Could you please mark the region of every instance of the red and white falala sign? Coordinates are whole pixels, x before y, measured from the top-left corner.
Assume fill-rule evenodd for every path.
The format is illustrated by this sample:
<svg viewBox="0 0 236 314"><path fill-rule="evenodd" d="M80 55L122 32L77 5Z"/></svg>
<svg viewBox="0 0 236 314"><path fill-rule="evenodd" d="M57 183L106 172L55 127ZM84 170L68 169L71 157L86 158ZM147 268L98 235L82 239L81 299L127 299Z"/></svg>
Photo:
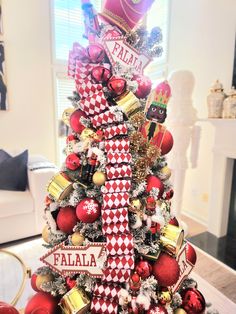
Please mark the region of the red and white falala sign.
<svg viewBox="0 0 236 314"><path fill-rule="evenodd" d="M108 39L103 39L103 43L108 57L113 67L116 63L117 61L120 65L125 67L130 66L134 67L134 72L137 74L142 74L144 69L149 63L151 59L147 54L141 53L126 42L124 37L114 37L116 38Z"/></svg>
<svg viewBox="0 0 236 314"><path fill-rule="evenodd" d="M187 258L186 251L187 244L186 243L180 251L176 259L177 263L178 262L180 269L180 274L179 278L177 282L172 288L172 292L176 292L179 288L182 283L188 276L191 272L194 266Z"/></svg>
<svg viewBox="0 0 236 314"><path fill-rule="evenodd" d="M85 246L66 246L62 243L56 246L51 250L39 259L48 266L54 271L64 276L76 274L80 273L87 274L91 277L98 278L102 277L103 273L101 268L98 267L98 259L102 257L105 253L106 243L94 242L96 243L90 243Z"/></svg>

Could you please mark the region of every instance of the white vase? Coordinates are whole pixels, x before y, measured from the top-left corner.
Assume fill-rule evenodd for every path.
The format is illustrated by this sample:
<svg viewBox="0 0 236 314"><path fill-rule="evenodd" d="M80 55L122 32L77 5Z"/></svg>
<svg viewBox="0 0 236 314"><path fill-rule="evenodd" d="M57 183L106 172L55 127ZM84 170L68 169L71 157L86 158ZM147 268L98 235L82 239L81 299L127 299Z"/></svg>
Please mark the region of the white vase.
<svg viewBox="0 0 236 314"><path fill-rule="evenodd" d="M223 118L236 119L236 91L234 87L233 87L230 92L228 97L224 100L223 105Z"/></svg>
<svg viewBox="0 0 236 314"><path fill-rule="evenodd" d="M208 113L208 118L222 118L223 106L223 102L225 98L225 95L223 91L223 85L217 80L213 85L211 89L210 93L207 97Z"/></svg>

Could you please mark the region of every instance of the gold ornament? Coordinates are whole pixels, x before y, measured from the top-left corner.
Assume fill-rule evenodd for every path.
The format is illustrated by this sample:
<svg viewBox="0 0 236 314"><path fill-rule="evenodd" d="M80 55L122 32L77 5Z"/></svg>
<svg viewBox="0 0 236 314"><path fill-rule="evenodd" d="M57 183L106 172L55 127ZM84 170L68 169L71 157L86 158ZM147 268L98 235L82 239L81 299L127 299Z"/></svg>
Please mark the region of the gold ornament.
<svg viewBox="0 0 236 314"><path fill-rule="evenodd" d="M121 95L115 99L116 104L120 107L125 115L129 118L142 109L138 98L130 91L127 92Z"/></svg>
<svg viewBox="0 0 236 314"><path fill-rule="evenodd" d="M49 243L49 237L50 231L48 225L45 225L42 231L42 236L43 240L47 243Z"/></svg>
<svg viewBox="0 0 236 314"><path fill-rule="evenodd" d="M73 185L72 183L63 172L60 172L55 175L52 178L49 183L47 187L47 190L52 198L56 201L60 201L67 197L71 192L73 189Z"/></svg>
<svg viewBox="0 0 236 314"><path fill-rule="evenodd" d="M60 301L59 305L63 311L64 314L86 314L89 309L90 305L90 301L85 291L80 288L74 287L64 295Z"/></svg>
<svg viewBox="0 0 236 314"><path fill-rule="evenodd" d="M71 114L75 111L75 108L68 108L66 109L65 109L62 115L62 119L64 123L68 126L70 126L70 118Z"/></svg>
<svg viewBox="0 0 236 314"><path fill-rule="evenodd" d="M187 314L187 312L183 309L181 308L177 308L174 312L174 314Z"/></svg>
<svg viewBox="0 0 236 314"><path fill-rule="evenodd" d="M35 285L36 283L36 286L38 290L42 290L42 288L41 288L44 283L47 283L53 281L54 278L52 274L50 273L46 274L43 274L45 275L41 274L37 275Z"/></svg>
<svg viewBox="0 0 236 314"><path fill-rule="evenodd" d="M106 180L106 177L105 173L104 173L100 171L96 171L93 175L92 180L95 185L100 186L104 184Z"/></svg>
<svg viewBox="0 0 236 314"><path fill-rule="evenodd" d="M184 237L184 230L176 226L169 224L167 224L161 231L160 242L161 244L164 248L166 250L170 253L174 255L177 255L183 243Z"/></svg>
<svg viewBox="0 0 236 314"><path fill-rule="evenodd" d="M161 302L163 304L170 303L172 300L172 296L170 291L168 290L166 291L162 291L158 294L158 298Z"/></svg>
<svg viewBox="0 0 236 314"><path fill-rule="evenodd" d="M89 128L85 128L80 135L80 140L84 141L89 140L93 140L93 139L96 135L96 134L93 130Z"/></svg>
<svg viewBox="0 0 236 314"><path fill-rule="evenodd" d="M145 157L140 157L136 162L134 166L133 172L132 174L135 181L139 183L140 182L146 179L147 174L147 170L149 162L148 161Z"/></svg>
<svg viewBox="0 0 236 314"><path fill-rule="evenodd" d="M138 129L142 126L146 119L145 116L144 112L137 112L137 113L133 115L130 119L131 124L136 128Z"/></svg>
<svg viewBox="0 0 236 314"><path fill-rule="evenodd" d="M85 239L83 235L79 234L81 233L77 231L78 232L74 232L71 237L71 241L74 246L81 246L83 243Z"/></svg>
<svg viewBox="0 0 236 314"><path fill-rule="evenodd" d="M152 145L148 144L147 153L146 152L147 157L150 161L152 163L156 161L160 156L161 155L161 151L160 148L156 147Z"/></svg>
<svg viewBox="0 0 236 314"><path fill-rule="evenodd" d="M138 199L134 199L130 201L130 203L129 208L128 208L130 212L136 213L141 211L142 209L142 204L140 200Z"/></svg>
<svg viewBox="0 0 236 314"><path fill-rule="evenodd" d="M163 167L160 171L161 174L163 179L166 180L168 180L170 178L171 174L171 170L168 166L164 166L166 167Z"/></svg>

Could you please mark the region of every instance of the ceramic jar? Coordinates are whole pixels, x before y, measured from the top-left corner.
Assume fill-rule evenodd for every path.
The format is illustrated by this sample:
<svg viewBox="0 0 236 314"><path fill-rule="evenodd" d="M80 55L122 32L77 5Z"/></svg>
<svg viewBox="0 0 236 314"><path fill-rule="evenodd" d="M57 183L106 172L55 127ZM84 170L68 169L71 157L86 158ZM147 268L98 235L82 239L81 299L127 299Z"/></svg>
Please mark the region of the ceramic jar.
<svg viewBox="0 0 236 314"><path fill-rule="evenodd" d="M234 87L233 86L227 98L224 100L223 105L223 118L236 119L236 91Z"/></svg>
<svg viewBox="0 0 236 314"><path fill-rule="evenodd" d="M223 106L223 102L225 98L225 95L223 91L223 85L217 80L212 86L210 92L211 93L207 96L208 114L208 118L222 118Z"/></svg>

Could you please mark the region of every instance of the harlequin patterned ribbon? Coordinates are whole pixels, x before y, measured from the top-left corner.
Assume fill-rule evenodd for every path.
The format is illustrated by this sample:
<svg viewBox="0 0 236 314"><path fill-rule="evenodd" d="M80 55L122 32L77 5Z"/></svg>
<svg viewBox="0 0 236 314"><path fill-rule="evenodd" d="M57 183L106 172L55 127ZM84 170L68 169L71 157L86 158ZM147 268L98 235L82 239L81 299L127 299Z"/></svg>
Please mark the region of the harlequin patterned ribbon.
<svg viewBox="0 0 236 314"><path fill-rule="evenodd" d="M85 63L84 59L80 59L79 52L84 55L84 50L79 46L75 46L70 55L68 67L68 74L75 79L77 91L81 97L80 106L83 111L88 115L94 128L106 127L104 131L105 143L105 151L107 158L107 165L106 169L107 175L107 180L102 190L103 196L102 219L103 226L102 231L107 240L106 252L107 250L107 265L103 272L102 282L95 285L91 307L91 313L116 314L118 311L118 294L120 290L119 284L129 281L131 271L134 267L134 263L133 250L134 250L133 237L129 229L128 213L129 197L129 191L131 187L131 181L132 173L130 164L132 157L129 151L129 140L127 136L128 131L121 115L117 115L109 110L109 104L103 93L101 84L93 84L91 76L91 72L95 64Z"/></svg>

